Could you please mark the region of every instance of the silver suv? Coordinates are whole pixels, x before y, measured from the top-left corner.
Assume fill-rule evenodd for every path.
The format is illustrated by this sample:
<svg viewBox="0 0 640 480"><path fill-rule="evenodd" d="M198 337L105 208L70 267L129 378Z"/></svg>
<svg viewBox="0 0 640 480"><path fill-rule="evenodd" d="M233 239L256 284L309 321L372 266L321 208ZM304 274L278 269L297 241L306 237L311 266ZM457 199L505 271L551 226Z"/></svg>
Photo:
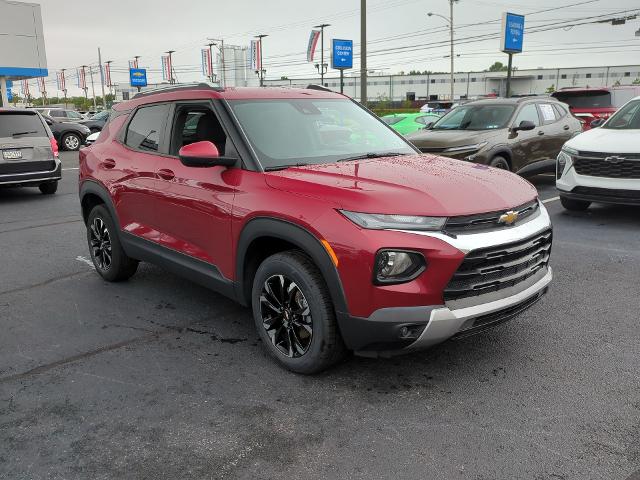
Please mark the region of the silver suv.
<svg viewBox="0 0 640 480"><path fill-rule="evenodd" d="M67 122L76 122L86 120L86 117L80 113L74 110L65 109L59 108L33 108L43 115L48 116L60 121Z"/></svg>
<svg viewBox="0 0 640 480"><path fill-rule="evenodd" d="M61 178L61 163L58 157L58 146L53 134L40 114L33 110L11 109L0 109L0 186L27 186L38 187L43 194L52 194L56 192L58 182Z"/></svg>

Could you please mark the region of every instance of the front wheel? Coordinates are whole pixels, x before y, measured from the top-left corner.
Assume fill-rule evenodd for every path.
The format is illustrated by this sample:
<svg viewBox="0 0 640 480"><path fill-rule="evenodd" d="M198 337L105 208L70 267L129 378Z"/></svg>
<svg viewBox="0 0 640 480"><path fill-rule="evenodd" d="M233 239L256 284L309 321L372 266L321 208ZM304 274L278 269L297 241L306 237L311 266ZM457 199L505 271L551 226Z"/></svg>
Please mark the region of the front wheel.
<svg viewBox="0 0 640 480"><path fill-rule="evenodd" d="M498 156L493 157L489 164L489 166L500 169L508 170L510 171L511 169L508 162L506 158L503 157L498 155Z"/></svg>
<svg viewBox="0 0 640 480"><path fill-rule="evenodd" d="M317 373L340 361L346 353L337 325L334 308L325 280L313 262L301 252L291 251L276 254L268 258L260 265L254 279L252 291L252 306L256 327L263 342L270 353L278 362L291 371L306 374Z"/></svg>
<svg viewBox="0 0 640 480"><path fill-rule="evenodd" d="M584 211L588 209L592 202L579 200L571 199L561 195L560 197L560 201L562 205L566 210L573 211Z"/></svg>
<svg viewBox="0 0 640 480"><path fill-rule="evenodd" d="M62 138L62 145L65 150L72 151L76 151L80 149L81 143L80 138L77 134L73 133L66 133Z"/></svg>
<svg viewBox="0 0 640 480"><path fill-rule="evenodd" d="M127 256L122 247L117 232L117 228L108 211L103 205L98 205L91 210L87 223L87 239L92 260L97 272L107 281L114 282L125 280L135 274L139 262Z"/></svg>

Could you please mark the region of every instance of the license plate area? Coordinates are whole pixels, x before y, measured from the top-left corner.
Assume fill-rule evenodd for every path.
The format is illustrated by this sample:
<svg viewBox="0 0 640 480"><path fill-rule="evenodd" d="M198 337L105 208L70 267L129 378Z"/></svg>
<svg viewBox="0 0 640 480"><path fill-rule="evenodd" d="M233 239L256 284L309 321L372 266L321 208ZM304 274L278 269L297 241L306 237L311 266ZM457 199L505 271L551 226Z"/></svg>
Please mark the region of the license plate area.
<svg viewBox="0 0 640 480"><path fill-rule="evenodd" d="M2 153L3 159L8 160L16 160L21 159L23 158L22 153L22 151L18 149L11 149L9 150L3 150Z"/></svg>

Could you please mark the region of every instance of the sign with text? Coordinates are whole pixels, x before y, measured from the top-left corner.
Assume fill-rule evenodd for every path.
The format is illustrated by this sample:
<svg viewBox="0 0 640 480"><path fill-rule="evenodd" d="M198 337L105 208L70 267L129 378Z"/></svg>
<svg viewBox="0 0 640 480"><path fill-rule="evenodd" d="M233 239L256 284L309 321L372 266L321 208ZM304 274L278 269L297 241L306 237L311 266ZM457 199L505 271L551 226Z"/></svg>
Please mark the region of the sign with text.
<svg viewBox="0 0 640 480"><path fill-rule="evenodd" d="M332 39L332 68L341 70L353 68L353 40L336 39Z"/></svg>
<svg viewBox="0 0 640 480"><path fill-rule="evenodd" d="M134 68L130 68L130 85L133 87L147 87L147 74L146 69Z"/></svg>
<svg viewBox="0 0 640 480"><path fill-rule="evenodd" d="M505 53L521 53L523 49L524 25L525 17L522 15L506 12L504 12L502 16L502 26L500 50Z"/></svg>

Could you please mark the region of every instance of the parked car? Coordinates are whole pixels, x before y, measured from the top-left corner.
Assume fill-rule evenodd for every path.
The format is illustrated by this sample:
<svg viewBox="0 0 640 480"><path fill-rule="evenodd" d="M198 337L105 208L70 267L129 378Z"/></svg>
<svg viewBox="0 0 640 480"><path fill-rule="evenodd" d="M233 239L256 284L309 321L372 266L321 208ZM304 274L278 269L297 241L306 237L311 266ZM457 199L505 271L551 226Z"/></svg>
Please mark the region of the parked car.
<svg viewBox="0 0 640 480"><path fill-rule="evenodd" d="M557 159L556 185L559 190L561 203L567 210L586 210L592 202L620 204L640 205L640 96L625 105L600 126L601 120L592 122L592 126L597 127L581 134L566 143Z"/></svg>
<svg viewBox="0 0 640 480"><path fill-rule="evenodd" d="M111 111L107 110L99 112L85 120L81 120L76 123L87 126L90 130L93 133L101 131L109 117Z"/></svg>
<svg viewBox="0 0 640 480"><path fill-rule="evenodd" d="M85 142L86 138L91 132L87 126L70 122L57 120L43 115L44 119L51 130L61 149L72 151L77 151Z"/></svg>
<svg viewBox="0 0 640 480"><path fill-rule="evenodd" d="M33 108L46 117L50 117L57 120L64 121L75 122L85 120L85 117L80 113L74 110L58 108Z"/></svg>
<svg viewBox="0 0 640 480"><path fill-rule="evenodd" d="M315 373L339 361L347 350L369 355L414 351L456 336L470 335L506 320L527 309L545 293L553 275L548 263L551 246L551 222L533 186L516 175L446 158L420 155L416 148L356 102L340 94L308 89L274 88L237 88L225 90L201 84L161 89L136 95L133 100L119 104L94 145L80 150L79 192L90 254L98 274L108 281L122 281L135 274L139 261L151 261L251 307L259 336L271 355L285 367L300 373ZM323 133L333 121L337 132L350 128L351 135ZM195 134L184 125L197 117Z"/></svg>
<svg viewBox="0 0 640 480"><path fill-rule="evenodd" d="M86 137L85 146L89 146L93 144L99 138L100 132L95 132Z"/></svg>
<svg viewBox="0 0 640 480"><path fill-rule="evenodd" d="M435 114L442 115L448 112L452 109L459 105L459 103L452 101L446 101L439 100L435 101L430 101L423 105L420 109L420 113L431 113Z"/></svg>
<svg viewBox="0 0 640 480"><path fill-rule="evenodd" d="M507 99L490 99L471 102L456 108L441 118L429 128L407 136L421 151L474 162L516 172L522 175L529 175L555 171L555 159L566 141L582 131L580 122L568 112L568 106L549 98L511 98Z"/></svg>
<svg viewBox="0 0 640 480"><path fill-rule="evenodd" d="M61 175L61 163L58 157L58 147L53 135L42 117L35 111L28 109L0 109L0 186L19 186L38 187L43 194L55 194Z"/></svg>
<svg viewBox="0 0 640 480"><path fill-rule="evenodd" d="M572 114L583 122L584 130L591 128L591 122L596 119L608 119L617 109L636 96L640 95L640 85L636 86L630 86L604 87L582 87L576 88L572 87L560 89L550 95L560 101L569 105Z"/></svg>
<svg viewBox="0 0 640 480"><path fill-rule="evenodd" d="M403 113L401 114L392 114L381 117L381 119L399 133L406 136L408 134L424 128L427 124L435 122L441 116L433 113Z"/></svg>

